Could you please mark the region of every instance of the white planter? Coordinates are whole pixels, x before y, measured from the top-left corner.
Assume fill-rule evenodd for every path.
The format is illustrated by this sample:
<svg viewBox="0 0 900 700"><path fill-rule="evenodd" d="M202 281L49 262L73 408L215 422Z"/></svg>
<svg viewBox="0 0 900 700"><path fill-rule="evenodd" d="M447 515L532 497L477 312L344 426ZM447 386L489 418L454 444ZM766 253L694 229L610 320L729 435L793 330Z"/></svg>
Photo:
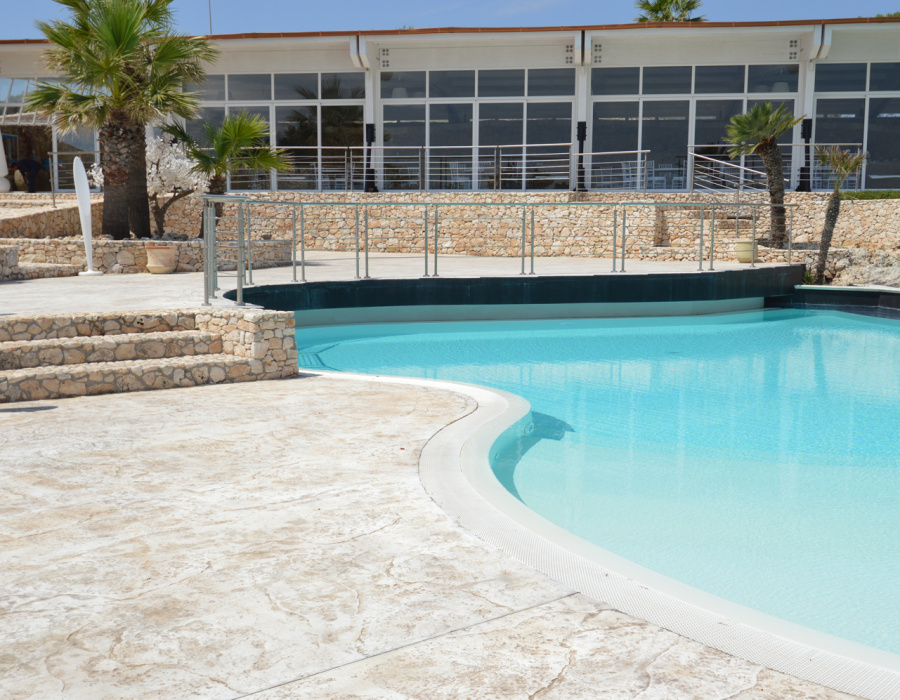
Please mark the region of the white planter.
<svg viewBox="0 0 900 700"><path fill-rule="evenodd" d="M147 271L154 274L165 274L174 272L177 266L177 247L165 245L146 245L147 261Z"/></svg>
<svg viewBox="0 0 900 700"><path fill-rule="evenodd" d="M738 262L745 263L755 262L759 261L758 251L756 243L754 241L746 240L738 240L735 245L735 252Z"/></svg>

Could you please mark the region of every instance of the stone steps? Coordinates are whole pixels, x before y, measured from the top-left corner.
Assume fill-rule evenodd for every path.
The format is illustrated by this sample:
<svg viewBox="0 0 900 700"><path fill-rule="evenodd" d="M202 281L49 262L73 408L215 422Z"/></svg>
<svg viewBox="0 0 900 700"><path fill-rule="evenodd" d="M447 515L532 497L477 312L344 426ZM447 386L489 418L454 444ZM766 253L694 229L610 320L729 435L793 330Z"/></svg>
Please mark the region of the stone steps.
<svg viewBox="0 0 900 700"><path fill-rule="evenodd" d="M71 264L43 263L31 263L21 262L17 265L22 279L37 279L63 277L77 276L82 267Z"/></svg>
<svg viewBox="0 0 900 700"><path fill-rule="evenodd" d="M222 353L222 343L220 335L208 331L176 331L86 336L70 338L0 342L0 370L13 370L47 366L56 366L145 359L154 359Z"/></svg>
<svg viewBox="0 0 900 700"><path fill-rule="evenodd" d="M0 403L193 386L208 384L280 378L297 374L296 351L293 335L293 317L292 313L257 310L213 309L149 312L117 312L38 316L0 317Z"/></svg>
<svg viewBox="0 0 900 700"><path fill-rule="evenodd" d="M0 372L0 402L11 402L162 389L255 380L253 363L258 361L248 358L222 354L169 358L37 367Z"/></svg>

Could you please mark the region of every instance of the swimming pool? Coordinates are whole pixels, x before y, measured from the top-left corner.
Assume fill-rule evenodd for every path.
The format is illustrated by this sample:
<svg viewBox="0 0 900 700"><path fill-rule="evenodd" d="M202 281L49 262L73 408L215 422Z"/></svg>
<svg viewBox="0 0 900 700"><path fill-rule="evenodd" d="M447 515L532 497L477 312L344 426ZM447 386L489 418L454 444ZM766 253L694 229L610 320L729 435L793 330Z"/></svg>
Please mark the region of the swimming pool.
<svg viewBox="0 0 900 700"><path fill-rule="evenodd" d="M534 428L499 455L492 466L501 483L532 510L573 533L627 559L696 588L804 626L896 654L900 652L900 613L895 604L900 578L900 407L900 324L896 322L838 313L776 310L689 318L371 325L297 330L301 367L475 382L522 395L532 404Z"/></svg>

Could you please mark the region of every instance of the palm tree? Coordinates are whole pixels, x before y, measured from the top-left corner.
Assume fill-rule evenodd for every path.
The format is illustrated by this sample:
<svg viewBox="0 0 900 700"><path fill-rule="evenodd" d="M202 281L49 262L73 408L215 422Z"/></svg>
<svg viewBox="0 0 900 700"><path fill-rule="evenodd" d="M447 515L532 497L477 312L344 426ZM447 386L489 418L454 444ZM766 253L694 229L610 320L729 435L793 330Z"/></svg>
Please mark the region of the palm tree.
<svg viewBox="0 0 900 700"><path fill-rule="evenodd" d="M702 22L706 20L704 16L691 17L691 13L699 9L701 4L701 0L638 0L634 6L643 13L635 18L635 22Z"/></svg>
<svg viewBox="0 0 900 700"><path fill-rule="evenodd" d="M848 150L832 146L827 148L817 148L816 157L822 164L830 167L834 174L834 188L828 200L826 208L825 219L821 236L815 273L815 284L823 284L827 257L840 210L842 198L841 190L848 177L862 166L868 154L864 152L853 153Z"/></svg>
<svg viewBox="0 0 900 700"><path fill-rule="evenodd" d="M169 134L184 145L186 154L197 162L192 170L209 178L209 194L220 195L226 192L227 176L241 169L290 171L290 162L284 151L268 146L268 126L261 116L242 113L227 116L219 126L208 122L203 124L201 132L202 142L195 140L181 124L171 124L163 126L163 131ZM221 204L216 204L216 216L221 216Z"/></svg>
<svg viewBox="0 0 900 700"><path fill-rule="evenodd" d="M150 236L145 160L146 124L176 115L187 119L196 112L199 102L196 94L182 92L183 84L201 82L204 76L203 62L213 61L218 53L206 39L172 33L171 28L173 19L172 0L54 0L71 11L67 21L39 22L37 26L53 46L45 55L47 67L63 75L59 83L42 83L27 98L28 109L49 113L58 130L63 134L84 125L98 130L104 181L103 234L119 239L129 236L129 212L133 208L132 227L140 238Z"/></svg>
<svg viewBox="0 0 900 700"><path fill-rule="evenodd" d="M785 232L784 187L783 161L778 139L802 121L803 117L795 118L783 103L775 111L771 103L766 102L753 105L746 113L733 116L730 123L726 128L727 136L724 141L733 145L728 153L734 158L757 153L763 161L766 173L771 206L771 243L773 247L784 247L786 237Z"/></svg>

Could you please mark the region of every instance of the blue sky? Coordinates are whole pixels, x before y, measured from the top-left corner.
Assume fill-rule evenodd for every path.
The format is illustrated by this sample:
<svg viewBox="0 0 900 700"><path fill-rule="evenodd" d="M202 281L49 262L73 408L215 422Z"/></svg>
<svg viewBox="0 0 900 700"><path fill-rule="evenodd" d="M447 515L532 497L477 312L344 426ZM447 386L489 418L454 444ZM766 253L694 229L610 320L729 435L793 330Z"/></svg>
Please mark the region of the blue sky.
<svg viewBox="0 0 900 700"><path fill-rule="evenodd" d="M631 0L612 3L599 0L441 0L429 2L421 0L343 0L339 2L313 2L305 0L212 0L213 33L383 30L411 26L417 28L459 26L551 26L623 23L632 21L637 13ZM705 0L701 12L711 21L744 21L814 19L868 16L900 10L900 0L860 0L850 3L833 0L755 0L749 3L730 0ZM40 36L34 25L35 20L62 17L61 6L51 0L5 0L0 11L0 39L36 38ZM208 0L174 0L180 31L199 34L209 32Z"/></svg>

